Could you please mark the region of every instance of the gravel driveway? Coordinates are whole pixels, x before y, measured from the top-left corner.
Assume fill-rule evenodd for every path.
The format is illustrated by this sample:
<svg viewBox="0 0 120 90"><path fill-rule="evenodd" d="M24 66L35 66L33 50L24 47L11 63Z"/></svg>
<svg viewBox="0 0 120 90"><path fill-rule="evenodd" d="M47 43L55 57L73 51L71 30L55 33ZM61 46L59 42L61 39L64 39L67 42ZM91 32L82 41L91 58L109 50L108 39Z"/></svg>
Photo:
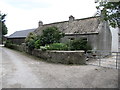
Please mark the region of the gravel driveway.
<svg viewBox="0 0 120 90"><path fill-rule="evenodd" d="M3 47L2 49L0 46L0 50L2 50L2 52L0 52L1 55L2 53L2 72L3 70L2 77L2 87L5 88L117 88L118 84L118 70L114 69L100 67L89 65L70 65L54 64L45 62L39 59L29 55L14 50L8 49Z"/></svg>

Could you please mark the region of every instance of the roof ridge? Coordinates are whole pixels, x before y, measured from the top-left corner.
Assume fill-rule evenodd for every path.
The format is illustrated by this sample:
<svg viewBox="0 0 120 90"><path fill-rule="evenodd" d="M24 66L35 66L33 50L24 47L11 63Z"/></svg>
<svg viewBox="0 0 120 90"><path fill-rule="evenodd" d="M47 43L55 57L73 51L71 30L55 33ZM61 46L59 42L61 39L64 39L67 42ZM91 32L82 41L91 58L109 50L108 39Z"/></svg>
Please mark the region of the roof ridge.
<svg viewBox="0 0 120 90"><path fill-rule="evenodd" d="M88 17L77 19L73 20L75 21L88 19L95 18L101 17L99 16L90 16L92 17ZM60 23L69 22L69 20L66 21L54 22L53 23L43 24L43 26L54 24Z"/></svg>
<svg viewBox="0 0 120 90"><path fill-rule="evenodd" d="M24 31L36 29L38 28L33 28L31 29L19 30L15 32L21 31Z"/></svg>

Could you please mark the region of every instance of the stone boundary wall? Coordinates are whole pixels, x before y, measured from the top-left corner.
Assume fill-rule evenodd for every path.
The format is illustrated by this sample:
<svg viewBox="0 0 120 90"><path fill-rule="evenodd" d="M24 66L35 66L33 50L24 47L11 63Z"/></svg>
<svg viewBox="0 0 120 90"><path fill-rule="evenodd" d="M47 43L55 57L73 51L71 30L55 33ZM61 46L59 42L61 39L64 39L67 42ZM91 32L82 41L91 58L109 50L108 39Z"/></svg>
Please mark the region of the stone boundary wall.
<svg viewBox="0 0 120 90"><path fill-rule="evenodd" d="M51 50L43 51L39 49L35 49L32 51L29 50L25 45L26 44L21 44L23 45L13 45L12 48L13 49L20 51L25 52L37 57L44 59L46 61L55 63L70 64L82 65L86 64L85 56L85 52L81 50L82 51L59 51Z"/></svg>
<svg viewBox="0 0 120 90"><path fill-rule="evenodd" d="M39 57L46 60L46 61L51 62L57 63L68 64L77 64L81 65L86 64L85 59L84 51L80 50L82 51L54 51L56 50L50 51L43 51L38 49L34 49L36 50L33 50L32 55Z"/></svg>

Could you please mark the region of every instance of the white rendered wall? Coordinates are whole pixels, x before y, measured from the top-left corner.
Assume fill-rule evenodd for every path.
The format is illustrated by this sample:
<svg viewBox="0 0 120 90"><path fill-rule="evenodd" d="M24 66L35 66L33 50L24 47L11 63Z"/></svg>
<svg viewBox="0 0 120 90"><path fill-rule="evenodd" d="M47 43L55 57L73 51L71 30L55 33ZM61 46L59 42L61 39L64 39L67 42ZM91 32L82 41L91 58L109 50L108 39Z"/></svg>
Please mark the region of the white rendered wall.
<svg viewBox="0 0 120 90"><path fill-rule="evenodd" d="M110 28L112 35L112 50L113 52L117 52L118 50L118 28L111 28L110 26Z"/></svg>

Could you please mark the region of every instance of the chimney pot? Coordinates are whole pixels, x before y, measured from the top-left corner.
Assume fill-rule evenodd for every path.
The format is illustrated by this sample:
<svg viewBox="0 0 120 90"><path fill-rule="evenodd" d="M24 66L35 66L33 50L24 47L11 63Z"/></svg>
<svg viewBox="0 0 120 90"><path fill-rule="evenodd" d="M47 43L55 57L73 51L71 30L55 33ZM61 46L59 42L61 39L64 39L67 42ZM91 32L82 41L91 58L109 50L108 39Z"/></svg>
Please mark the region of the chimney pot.
<svg viewBox="0 0 120 90"><path fill-rule="evenodd" d="M69 22L75 21L74 20L75 18L71 15L69 17Z"/></svg>
<svg viewBox="0 0 120 90"><path fill-rule="evenodd" d="M43 25L43 22L41 21L38 22L39 27Z"/></svg>

